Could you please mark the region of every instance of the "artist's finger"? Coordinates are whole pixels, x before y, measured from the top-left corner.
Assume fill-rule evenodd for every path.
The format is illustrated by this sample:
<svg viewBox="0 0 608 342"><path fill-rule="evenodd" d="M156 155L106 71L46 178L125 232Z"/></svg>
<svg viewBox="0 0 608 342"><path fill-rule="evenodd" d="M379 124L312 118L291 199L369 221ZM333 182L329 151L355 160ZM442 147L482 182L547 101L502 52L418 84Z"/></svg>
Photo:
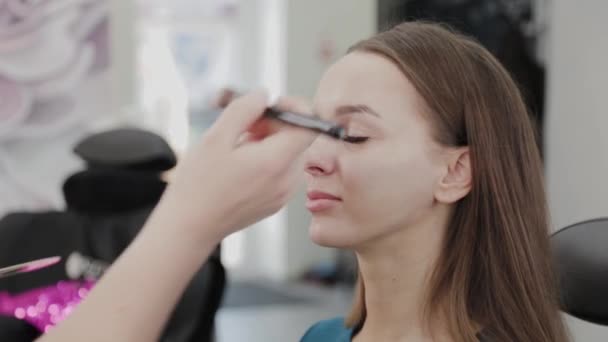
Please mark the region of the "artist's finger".
<svg viewBox="0 0 608 342"><path fill-rule="evenodd" d="M236 99L225 109L211 129L211 133L232 144L236 143L248 129L258 121L262 116L267 107L268 100L268 96L265 91L256 91Z"/></svg>

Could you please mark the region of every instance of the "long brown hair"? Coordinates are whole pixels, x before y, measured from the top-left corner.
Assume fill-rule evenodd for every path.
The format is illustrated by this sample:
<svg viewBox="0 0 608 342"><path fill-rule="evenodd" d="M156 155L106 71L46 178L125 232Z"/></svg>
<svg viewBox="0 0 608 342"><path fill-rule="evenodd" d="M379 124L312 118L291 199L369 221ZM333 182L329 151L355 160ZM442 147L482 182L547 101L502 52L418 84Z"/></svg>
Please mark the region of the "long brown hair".
<svg viewBox="0 0 608 342"><path fill-rule="evenodd" d="M425 114L433 128L436 140L444 146L469 146L473 177L471 192L456 204L444 241L441 253L431 277L425 311L428 319L435 314L447 317L450 334L459 341L476 341L476 324L480 324L492 333L493 341L559 342L568 341L568 335L560 314L550 254L549 227L542 164L534 128L517 86L508 73L490 53L473 40L442 25L422 22L407 22L354 45L350 51L364 51L379 54L393 61L414 86L426 104ZM365 321L364 280L359 277L354 306L346 322L351 327Z"/></svg>

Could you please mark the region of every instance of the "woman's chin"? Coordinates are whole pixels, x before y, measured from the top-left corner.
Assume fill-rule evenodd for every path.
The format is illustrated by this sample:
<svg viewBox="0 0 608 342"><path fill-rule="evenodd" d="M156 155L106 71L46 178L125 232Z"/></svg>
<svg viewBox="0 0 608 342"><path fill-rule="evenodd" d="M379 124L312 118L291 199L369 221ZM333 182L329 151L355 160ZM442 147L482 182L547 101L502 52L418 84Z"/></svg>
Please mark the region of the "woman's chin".
<svg viewBox="0 0 608 342"><path fill-rule="evenodd" d="M311 240L316 244L324 247L337 248L348 248L352 247L353 243L352 239L344 235L348 234L340 234L340 229L337 229L335 226L331 227L317 223L313 221L310 226L309 231L309 235Z"/></svg>

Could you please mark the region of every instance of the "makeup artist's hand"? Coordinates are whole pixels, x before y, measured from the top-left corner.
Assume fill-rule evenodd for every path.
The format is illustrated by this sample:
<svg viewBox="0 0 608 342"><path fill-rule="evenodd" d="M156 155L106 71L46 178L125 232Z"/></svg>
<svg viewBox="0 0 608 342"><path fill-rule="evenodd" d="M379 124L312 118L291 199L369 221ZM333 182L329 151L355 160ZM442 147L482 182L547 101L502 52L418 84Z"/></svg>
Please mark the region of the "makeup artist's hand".
<svg viewBox="0 0 608 342"><path fill-rule="evenodd" d="M298 185L303 175L302 154L317 135L309 130L292 127L261 119L267 104L267 94L256 92L237 99L228 106L216 122L208 131L197 146L193 147L178 164L173 180L168 187L159 206L157 215L165 214L171 216L172 226L184 230L189 238L218 242L226 236L278 211L287 201ZM307 113L310 109L302 101L283 97L278 106L283 109Z"/></svg>
<svg viewBox="0 0 608 342"><path fill-rule="evenodd" d="M303 173L303 166L299 162L301 154L314 139L315 133L259 120L267 104L266 96L259 92L236 100L224 112L198 145L191 149L178 164L177 169L159 204L138 236L108 270L87 298L70 317L41 338L43 342L110 341L124 341L141 342L158 340L163 327L176 303L194 274L222 238L275 212L283 206L294 189ZM280 107L306 113L306 108L292 100L284 99Z"/></svg>

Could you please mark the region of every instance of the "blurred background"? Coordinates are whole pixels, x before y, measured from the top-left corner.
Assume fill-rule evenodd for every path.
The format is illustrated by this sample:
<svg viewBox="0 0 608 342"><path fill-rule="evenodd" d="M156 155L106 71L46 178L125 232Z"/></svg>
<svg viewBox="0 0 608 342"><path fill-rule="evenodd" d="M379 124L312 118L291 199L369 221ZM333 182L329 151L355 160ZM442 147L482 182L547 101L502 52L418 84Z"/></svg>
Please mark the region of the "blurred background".
<svg viewBox="0 0 608 342"><path fill-rule="evenodd" d="M82 287L83 280L94 282L137 232L161 194L179 155L209 127L218 115L217 98L223 88L245 91L263 86L277 93L311 97L324 70L355 42L407 19L432 19L447 22L476 38L502 61L519 82L540 130L552 219L555 230L580 221L608 216L608 137L604 130L608 121L604 101L608 92L608 22L608 2L597 0L306 0L0 0L0 218L0 266L51 255L63 255L62 267L0 280L0 303L32 290L64 284ZM162 340L167 341L296 341L314 321L343 315L349 307L356 269L351 253L317 247L308 240L308 217L302 192L281 212L246 231L228 237L194 279L175 312ZM37 333L34 314L17 315L13 309L0 309L0 336L3 341L31 340ZM608 328L567 316L576 341L608 341Z"/></svg>

